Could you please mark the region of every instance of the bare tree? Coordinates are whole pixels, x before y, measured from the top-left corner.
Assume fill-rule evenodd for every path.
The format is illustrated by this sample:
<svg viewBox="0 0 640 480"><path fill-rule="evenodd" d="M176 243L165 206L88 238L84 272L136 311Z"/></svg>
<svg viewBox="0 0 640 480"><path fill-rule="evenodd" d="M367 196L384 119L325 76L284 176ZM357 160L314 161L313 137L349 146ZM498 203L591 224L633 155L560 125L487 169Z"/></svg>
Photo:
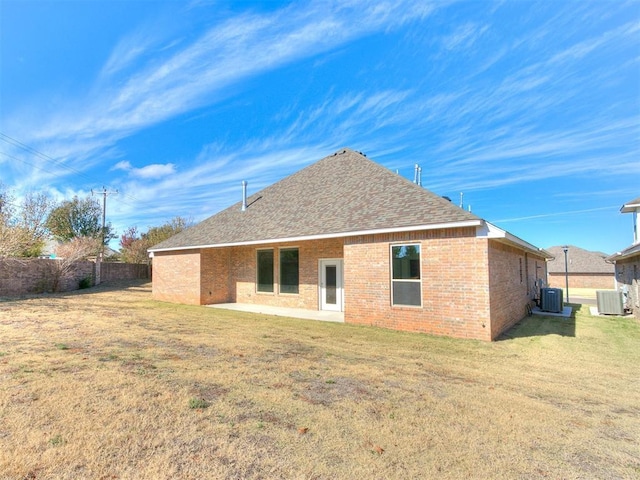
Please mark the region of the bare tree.
<svg viewBox="0 0 640 480"><path fill-rule="evenodd" d="M95 255L100 248L101 239L86 237L77 237L56 247L56 258L52 274L51 287L54 292L60 289L62 279L72 273L77 262L84 260L91 256Z"/></svg>
<svg viewBox="0 0 640 480"><path fill-rule="evenodd" d="M23 198L22 202L18 208L12 194L0 184L0 256L15 257L37 257L41 253L48 235L45 222L54 204L52 199L45 193L29 193Z"/></svg>
<svg viewBox="0 0 640 480"><path fill-rule="evenodd" d="M21 207L18 219L18 224L26 233L28 241L25 247L25 256L38 256L41 252L48 235L48 231L46 225L46 221L55 204L52 198L47 193L37 193L29 192L24 198Z"/></svg>
<svg viewBox="0 0 640 480"><path fill-rule="evenodd" d="M23 248L28 241L28 233L19 227L8 224L4 222L0 221L0 257L17 257L22 256Z"/></svg>
<svg viewBox="0 0 640 480"><path fill-rule="evenodd" d="M0 257L9 257L16 256L22 243L23 239L21 233L15 231L14 218L14 214L15 208L13 204L13 198L10 192L5 189L4 185L0 184Z"/></svg>

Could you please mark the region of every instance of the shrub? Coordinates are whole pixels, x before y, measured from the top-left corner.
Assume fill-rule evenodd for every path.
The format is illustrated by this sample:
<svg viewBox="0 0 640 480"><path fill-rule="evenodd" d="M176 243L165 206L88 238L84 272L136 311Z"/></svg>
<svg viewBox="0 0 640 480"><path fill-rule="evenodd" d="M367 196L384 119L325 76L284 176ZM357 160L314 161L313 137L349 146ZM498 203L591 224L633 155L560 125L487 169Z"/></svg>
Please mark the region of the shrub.
<svg viewBox="0 0 640 480"><path fill-rule="evenodd" d="M90 288L92 285L92 278L88 276L83 278L79 281L79 289L83 289Z"/></svg>
<svg viewBox="0 0 640 480"><path fill-rule="evenodd" d="M57 434L59 435L56 435L49 440L50 445L55 446L59 446L64 445L65 442L61 435Z"/></svg>
<svg viewBox="0 0 640 480"><path fill-rule="evenodd" d="M202 409L206 408L210 406L210 403L203 399L199 398L191 398L189 401L189 408L194 409Z"/></svg>

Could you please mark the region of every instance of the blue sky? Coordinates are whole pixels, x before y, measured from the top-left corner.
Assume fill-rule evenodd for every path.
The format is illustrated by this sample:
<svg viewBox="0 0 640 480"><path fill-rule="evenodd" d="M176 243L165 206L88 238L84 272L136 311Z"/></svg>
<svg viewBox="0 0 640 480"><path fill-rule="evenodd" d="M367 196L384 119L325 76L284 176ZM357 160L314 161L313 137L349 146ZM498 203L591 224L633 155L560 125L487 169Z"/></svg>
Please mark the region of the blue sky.
<svg viewBox="0 0 640 480"><path fill-rule="evenodd" d="M368 157L412 180L414 163L421 165L423 186L458 203L461 191L475 214L540 247L567 244L612 253L632 244L632 219L618 211L623 203L640 196L640 3L619 1L504 2L462 1L227 2L223 1L60 1L0 0L0 181L18 196L28 191L47 191L59 200L106 187L120 193L108 197L107 216L119 233L133 224L143 231L178 215L199 221L240 200L242 180L248 180L250 194L345 146L366 153Z"/></svg>

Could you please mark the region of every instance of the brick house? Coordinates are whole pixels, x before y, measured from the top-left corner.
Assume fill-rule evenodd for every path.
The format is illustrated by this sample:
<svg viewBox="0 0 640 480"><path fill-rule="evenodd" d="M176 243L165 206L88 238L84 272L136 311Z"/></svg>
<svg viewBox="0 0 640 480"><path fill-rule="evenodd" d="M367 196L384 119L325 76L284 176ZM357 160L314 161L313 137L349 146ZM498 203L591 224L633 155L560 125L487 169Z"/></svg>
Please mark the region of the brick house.
<svg viewBox="0 0 640 480"><path fill-rule="evenodd" d="M150 249L153 260L153 295L156 300L193 304L240 303L344 312L344 322L455 337L493 340L523 317L535 291L538 279L546 279L546 261L550 254L502 230L368 159L360 153L345 148L293 174Z"/></svg>
<svg viewBox="0 0 640 480"><path fill-rule="evenodd" d="M620 210L623 213L631 213L633 221L633 236L634 240L632 245L621 251L607 257L607 261L615 264L615 273L616 289L625 291L627 293L626 298L626 308L630 309L637 318L640 318L640 224L637 219L640 215L640 196L622 206Z"/></svg>
<svg viewBox="0 0 640 480"><path fill-rule="evenodd" d="M562 245L544 249L555 257L547 262L548 274L548 287L565 289L567 277L571 288L610 289L614 288L614 266L606 261L607 254L600 252L589 251L572 245L567 249L567 272L565 272L565 257Z"/></svg>

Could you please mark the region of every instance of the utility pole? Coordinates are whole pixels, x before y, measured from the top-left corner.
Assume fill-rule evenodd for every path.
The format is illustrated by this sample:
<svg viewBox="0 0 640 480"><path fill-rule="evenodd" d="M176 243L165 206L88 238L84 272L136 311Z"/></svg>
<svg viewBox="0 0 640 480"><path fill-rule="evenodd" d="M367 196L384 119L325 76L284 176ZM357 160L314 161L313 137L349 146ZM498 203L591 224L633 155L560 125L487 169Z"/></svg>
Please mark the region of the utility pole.
<svg viewBox="0 0 640 480"><path fill-rule="evenodd" d="M109 191L103 186L101 191L95 192L95 194L103 194L102 222L101 237L101 247L98 256L96 264L96 278L95 283L97 284L101 283L100 274L100 266L103 259L104 253L105 236L106 216L106 204L107 196L111 194L116 194L119 192L117 190ZM91 191L92 195L94 194L93 188Z"/></svg>

